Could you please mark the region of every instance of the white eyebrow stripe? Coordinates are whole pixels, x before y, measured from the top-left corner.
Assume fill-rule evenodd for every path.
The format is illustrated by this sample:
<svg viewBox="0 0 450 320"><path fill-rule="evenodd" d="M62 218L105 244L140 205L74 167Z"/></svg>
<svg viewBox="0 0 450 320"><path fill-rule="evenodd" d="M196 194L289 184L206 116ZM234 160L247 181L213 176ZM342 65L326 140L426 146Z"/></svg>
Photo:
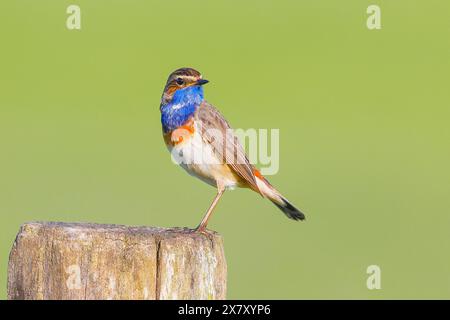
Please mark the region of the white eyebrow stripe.
<svg viewBox="0 0 450 320"><path fill-rule="evenodd" d="M202 78L201 74L199 78L195 77L196 76L181 75L179 76L177 76L177 78L181 78L190 80L194 81L198 79L201 79Z"/></svg>

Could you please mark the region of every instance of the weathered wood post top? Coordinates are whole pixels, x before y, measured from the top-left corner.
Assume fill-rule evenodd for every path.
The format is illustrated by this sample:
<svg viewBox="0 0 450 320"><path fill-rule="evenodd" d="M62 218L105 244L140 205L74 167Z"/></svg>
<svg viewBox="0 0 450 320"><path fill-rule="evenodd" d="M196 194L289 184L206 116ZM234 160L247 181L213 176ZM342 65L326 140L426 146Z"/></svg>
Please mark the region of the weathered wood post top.
<svg viewBox="0 0 450 320"><path fill-rule="evenodd" d="M115 225L89 224L81 223L35 222L22 225L14 243L10 256L8 271L8 299L225 299L227 270L222 238L215 232L210 236L194 233L190 229L182 228L131 227Z"/></svg>

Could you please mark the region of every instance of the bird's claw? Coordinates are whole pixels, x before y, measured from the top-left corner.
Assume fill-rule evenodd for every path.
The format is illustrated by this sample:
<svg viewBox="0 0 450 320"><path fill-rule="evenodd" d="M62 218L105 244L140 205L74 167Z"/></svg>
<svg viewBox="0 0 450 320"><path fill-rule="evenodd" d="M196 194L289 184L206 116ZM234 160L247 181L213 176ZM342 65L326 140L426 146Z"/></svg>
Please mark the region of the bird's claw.
<svg viewBox="0 0 450 320"><path fill-rule="evenodd" d="M193 230L195 234L196 233L201 234L207 237L212 243L215 235L214 231L210 231L203 227L197 227L197 228Z"/></svg>

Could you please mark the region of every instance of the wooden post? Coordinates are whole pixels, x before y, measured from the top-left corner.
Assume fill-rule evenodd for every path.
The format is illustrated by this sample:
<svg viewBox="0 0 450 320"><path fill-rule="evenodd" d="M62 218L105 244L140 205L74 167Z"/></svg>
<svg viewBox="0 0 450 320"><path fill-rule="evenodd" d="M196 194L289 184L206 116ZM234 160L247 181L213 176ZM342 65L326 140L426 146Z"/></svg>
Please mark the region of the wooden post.
<svg viewBox="0 0 450 320"><path fill-rule="evenodd" d="M226 264L221 236L215 233L209 237L182 228L129 227L125 226L75 223L26 223L20 229L10 255L8 271L8 299L15 299L225 299L226 289Z"/></svg>

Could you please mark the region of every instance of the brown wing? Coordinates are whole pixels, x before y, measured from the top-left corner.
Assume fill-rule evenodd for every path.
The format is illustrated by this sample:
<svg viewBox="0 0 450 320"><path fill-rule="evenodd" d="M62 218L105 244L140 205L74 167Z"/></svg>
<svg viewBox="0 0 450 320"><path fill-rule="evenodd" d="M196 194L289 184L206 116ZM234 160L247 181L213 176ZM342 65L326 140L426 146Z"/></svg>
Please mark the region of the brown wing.
<svg viewBox="0 0 450 320"><path fill-rule="evenodd" d="M201 125L201 132L203 139L211 145L218 156L222 161L230 166L238 176L248 183L251 188L259 193L259 191L253 171L253 168L249 161L245 152L236 136L233 133L229 124L219 112L219 111L210 104L204 101L197 110L195 115L196 119Z"/></svg>

